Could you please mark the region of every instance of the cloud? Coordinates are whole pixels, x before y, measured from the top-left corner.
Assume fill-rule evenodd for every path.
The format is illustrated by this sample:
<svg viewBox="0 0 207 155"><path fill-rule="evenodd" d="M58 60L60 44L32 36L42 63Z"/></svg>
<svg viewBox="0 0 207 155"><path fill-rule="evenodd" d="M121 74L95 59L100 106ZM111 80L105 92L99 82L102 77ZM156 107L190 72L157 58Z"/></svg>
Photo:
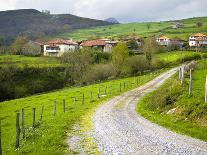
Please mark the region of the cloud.
<svg viewBox="0 0 207 155"><path fill-rule="evenodd" d="M122 0L124 1L118 0L8 0L5 2L4 0L0 0L1 9L3 8L4 10L9 9L34 8L40 10L45 10L45 9L49 10L53 13L70 13L81 16L86 17L100 19L104 19L110 17L116 17L119 21L124 22L147 21L154 21L185 18L196 16L203 16L207 15L207 9L205 8L207 5L207 0L173 0L169 1L163 0Z"/></svg>

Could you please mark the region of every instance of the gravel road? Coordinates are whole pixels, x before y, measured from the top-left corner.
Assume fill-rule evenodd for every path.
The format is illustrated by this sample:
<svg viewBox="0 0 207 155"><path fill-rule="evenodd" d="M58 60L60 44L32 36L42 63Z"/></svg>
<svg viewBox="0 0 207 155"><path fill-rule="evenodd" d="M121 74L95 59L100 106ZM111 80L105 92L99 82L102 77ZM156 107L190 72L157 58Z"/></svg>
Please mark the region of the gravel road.
<svg viewBox="0 0 207 155"><path fill-rule="evenodd" d="M135 112L136 104L141 97L146 94L154 90L158 87L167 79L175 73L176 73L177 69L172 69L144 85L138 88L131 91L125 93L112 99L97 109L95 114L93 117L93 130L92 135L96 142L98 146L99 150L102 154L124 154L128 155L135 154L180 154L207 155L207 142L203 142L203 141L186 136L178 134L155 124L147 120Z"/></svg>

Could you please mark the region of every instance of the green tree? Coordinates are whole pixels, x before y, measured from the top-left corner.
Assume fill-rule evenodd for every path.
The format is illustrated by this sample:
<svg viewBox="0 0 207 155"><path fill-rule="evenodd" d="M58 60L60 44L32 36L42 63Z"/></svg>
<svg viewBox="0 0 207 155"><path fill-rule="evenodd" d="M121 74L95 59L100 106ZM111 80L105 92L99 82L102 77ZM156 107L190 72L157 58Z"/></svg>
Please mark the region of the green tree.
<svg viewBox="0 0 207 155"><path fill-rule="evenodd" d="M126 59L129 57L129 51L126 44L124 43L118 43L118 44L114 49L113 47L112 54L112 63L118 75L120 74Z"/></svg>
<svg viewBox="0 0 207 155"><path fill-rule="evenodd" d="M149 66L151 66L152 61L152 57L153 53L155 53L157 49L157 45L156 44L154 36L153 38L148 38L146 39L144 44L143 47L143 51L144 53Z"/></svg>
<svg viewBox="0 0 207 155"><path fill-rule="evenodd" d="M202 22L198 22L196 23L197 27L202 27L203 25L203 23Z"/></svg>
<svg viewBox="0 0 207 155"><path fill-rule="evenodd" d="M14 54L22 54L22 49L23 51L24 46L28 41L26 37L25 37L20 36L16 38L15 41L11 46Z"/></svg>
<svg viewBox="0 0 207 155"><path fill-rule="evenodd" d="M147 23L147 29L149 30L151 27L151 23Z"/></svg>

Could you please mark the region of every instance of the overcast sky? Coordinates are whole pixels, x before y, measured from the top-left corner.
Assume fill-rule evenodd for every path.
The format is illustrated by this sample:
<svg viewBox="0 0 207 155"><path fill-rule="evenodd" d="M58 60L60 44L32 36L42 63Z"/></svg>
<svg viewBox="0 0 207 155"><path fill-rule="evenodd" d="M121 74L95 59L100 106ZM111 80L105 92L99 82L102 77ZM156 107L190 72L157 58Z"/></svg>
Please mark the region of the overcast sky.
<svg viewBox="0 0 207 155"><path fill-rule="evenodd" d="M32 8L40 10L50 10L54 14L65 13L69 13L80 16L98 19L104 19L109 17L113 17L117 18L121 22L129 22L152 21L158 21L163 20L178 19L192 17L203 16L207 16L207 0L0 0L0 10L2 11L6 10L21 9Z"/></svg>

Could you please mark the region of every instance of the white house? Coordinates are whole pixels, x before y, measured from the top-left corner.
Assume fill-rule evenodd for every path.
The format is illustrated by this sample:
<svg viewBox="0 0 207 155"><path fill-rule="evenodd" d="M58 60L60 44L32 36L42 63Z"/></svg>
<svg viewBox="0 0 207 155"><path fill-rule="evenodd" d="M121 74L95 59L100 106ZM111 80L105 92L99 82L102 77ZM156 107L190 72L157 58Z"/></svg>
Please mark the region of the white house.
<svg viewBox="0 0 207 155"><path fill-rule="evenodd" d="M189 46L191 47L206 46L207 46L207 36L203 34L200 33L196 33L198 34L195 34L189 37Z"/></svg>
<svg viewBox="0 0 207 155"><path fill-rule="evenodd" d="M53 56L60 57L63 53L67 52L71 52L76 50L77 48L78 50L78 43L74 42L71 40L57 39L53 39L55 40L51 40L46 43L45 42L44 49L44 56Z"/></svg>
<svg viewBox="0 0 207 155"><path fill-rule="evenodd" d="M158 38L157 37L156 42L159 44L157 45L164 46L168 46L170 43L170 38L169 38L165 36L162 36Z"/></svg>

